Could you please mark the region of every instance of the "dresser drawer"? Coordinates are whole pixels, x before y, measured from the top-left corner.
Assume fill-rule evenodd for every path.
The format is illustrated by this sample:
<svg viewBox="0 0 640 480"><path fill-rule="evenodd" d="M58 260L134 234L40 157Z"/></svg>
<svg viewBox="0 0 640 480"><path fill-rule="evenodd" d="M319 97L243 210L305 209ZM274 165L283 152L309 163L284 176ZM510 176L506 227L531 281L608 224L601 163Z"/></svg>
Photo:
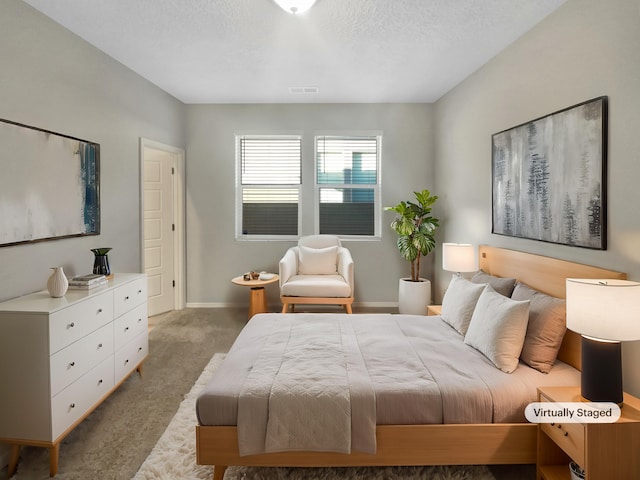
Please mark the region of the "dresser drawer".
<svg viewBox="0 0 640 480"><path fill-rule="evenodd" d="M114 316L117 317L137 306L147 302L147 280L146 275L140 278L114 289Z"/></svg>
<svg viewBox="0 0 640 480"><path fill-rule="evenodd" d="M108 358L63 390L52 399L52 441L56 439L63 433L114 387L114 373L113 355Z"/></svg>
<svg viewBox="0 0 640 480"><path fill-rule="evenodd" d="M122 315L114 321L114 331L115 349L118 350L139 334L148 329L147 304L145 303Z"/></svg>
<svg viewBox="0 0 640 480"><path fill-rule="evenodd" d="M102 294L90 297L61 310L52 313L49 318L50 335L49 342L50 349L49 353L53 354L70 344L105 325L113 320L113 293L110 291Z"/></svg>
<svg viewBox="0 0 640 480"><path fill-rule="evenodd" d="M148 354L148 333L144 331L115 353L115 382L118 382L134 370L138 365Z"/></svg>
<svg viewBox="0 0 640 480"><path fill-rule="evenodd" d="M541 425L543 432L549 436L553 441L557 445L569 455L574 461L580 465L585 465L585 438L584 425L579 423L566 423L546 424Z"/></svg>
<svg viewBox="0 0 640 480"><path fill-rule="evenodd" d="M113 332L112 324L107 324L96 331L61 350L52 356L50 360L51 390L51 395L54 396L64 388L72 383L77 379L99 364L114 352Z"/></svg>

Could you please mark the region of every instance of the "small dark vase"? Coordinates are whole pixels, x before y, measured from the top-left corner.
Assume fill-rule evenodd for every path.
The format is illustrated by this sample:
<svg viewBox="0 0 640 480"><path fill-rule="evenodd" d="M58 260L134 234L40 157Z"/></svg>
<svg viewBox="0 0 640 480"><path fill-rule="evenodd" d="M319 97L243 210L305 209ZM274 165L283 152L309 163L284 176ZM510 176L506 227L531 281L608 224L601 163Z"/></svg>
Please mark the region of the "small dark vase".
<svg viewBox="0 0 640 480"><path fill-rule="evenodd" d="M93 270L93 274L101 274L107 276L111 274L107 254L112 248L97 248L95 249L91 249L95 256Z"/></svg>

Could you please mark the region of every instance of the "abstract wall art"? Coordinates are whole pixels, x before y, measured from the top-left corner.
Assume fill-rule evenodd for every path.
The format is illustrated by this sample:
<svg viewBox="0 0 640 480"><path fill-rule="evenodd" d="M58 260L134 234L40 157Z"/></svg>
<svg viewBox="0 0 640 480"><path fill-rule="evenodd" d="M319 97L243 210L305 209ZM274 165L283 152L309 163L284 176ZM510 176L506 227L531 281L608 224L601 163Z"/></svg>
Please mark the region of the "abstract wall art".
<svg viewBox="0 0 640 480"><path fill-rule="evenodd" d="M100 146L95 143L6 120L0 119L0 164L2 172L0 176L0 246L5 246L51 239L87 235L100 234L100 211L99 178Z"/></svg>
<svg viewBox="0 0 640 480"><path fill-rule="evenodd" d="M492 233L593 249L606 249L606 164L607 142L607 97L599 97L492 135L493 214Z"/></svg>

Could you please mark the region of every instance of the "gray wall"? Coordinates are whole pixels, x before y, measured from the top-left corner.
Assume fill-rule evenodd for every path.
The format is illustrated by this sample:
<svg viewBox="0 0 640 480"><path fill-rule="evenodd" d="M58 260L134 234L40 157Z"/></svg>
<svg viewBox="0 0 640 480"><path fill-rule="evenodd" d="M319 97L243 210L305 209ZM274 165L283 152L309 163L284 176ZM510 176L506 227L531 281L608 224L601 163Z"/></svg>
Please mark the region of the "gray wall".
<svg viewBox="0 0 640 480"><path fill-rule="evenodd" d="M442 98L435 104L436 146L436 186L442 197L443 227L440 231L440 241L494 245L546 255L627 272L630 279L640 281L640 190L637 185L640 177L640 2L629 0L570 0L549 17ZM491 134L601 95L609 95L608 206L608 250L597 251L500 236L491 234ZM640 345L635 342L624 345L625 387L636 395L640 394ZM449 277L440 270L437 276L437 299L441 299Z"/></svg>
<svg viewBox="0 0 640 480"><path fill-rule="evenodd" d="M51 241L0 248L0 301L9 298L45 288L51 266L62 265L68 275L91 272L93 256L89 249L97 247L113 247L109 257L113 271L140 271L139 170L139 138L143 137L180 147L184 146L183 124L184 108L183 104L19 0L1 0L0 5L0 117L21 123L101 143L101 235ZM1 165L0 174L8 170Z"/></svg>
<svg viewBox="0 0 640 480"><path fill-rule="evenodd" d="M187 105L187 289L188 302L192 304L247 303L248 292L243 288L231 284L230 279L251 269L277 272L278 261L293 242L279 241L235 241L235 133L282 133L301 132L303 136L303 180L310 188L303 193L303 234L313 234L313 135L320 131L342 131L375 130L382 132L382 205L387 206L411 198L413 190L428 188L433 190L433 137L432 106L423 104L313 104L299 105L270 104L266 105ZM354 256L356 281L356 302L372 304L391 304L397 301L398 279L409 274L408 266L401 258L395 245L396 236L389 226L393 216L389 211L382 215L382 240L344 242ZM270 303L279 303L277 284L267 289ZM433 271L427 261L422 273L429 278Z"/></svg>

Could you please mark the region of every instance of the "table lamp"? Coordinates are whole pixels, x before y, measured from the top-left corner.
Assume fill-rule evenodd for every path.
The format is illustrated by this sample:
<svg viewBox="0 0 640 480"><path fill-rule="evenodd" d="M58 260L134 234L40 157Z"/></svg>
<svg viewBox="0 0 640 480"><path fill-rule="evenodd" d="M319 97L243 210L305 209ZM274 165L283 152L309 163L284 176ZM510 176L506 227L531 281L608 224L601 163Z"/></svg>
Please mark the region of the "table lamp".
<svg viewBox="0 0 640 480"><path fill-rule="evenodd" d="M612 402L622 405L623 399L621 346L622 341L640 340L640 283L631 281L614 279L584 279L566 278L566 316L567 328L582 335L582 360L581 393L586 400L597 402Z"/></svg>
<svg viewBox="0 0 640 480"><path fill-rule="evenodd" d="M443 244L442 268L446 271L456 272L458 274L465 272L474 272L478 270L478 266L475 249L472 244L444 243Z"/></svg>

